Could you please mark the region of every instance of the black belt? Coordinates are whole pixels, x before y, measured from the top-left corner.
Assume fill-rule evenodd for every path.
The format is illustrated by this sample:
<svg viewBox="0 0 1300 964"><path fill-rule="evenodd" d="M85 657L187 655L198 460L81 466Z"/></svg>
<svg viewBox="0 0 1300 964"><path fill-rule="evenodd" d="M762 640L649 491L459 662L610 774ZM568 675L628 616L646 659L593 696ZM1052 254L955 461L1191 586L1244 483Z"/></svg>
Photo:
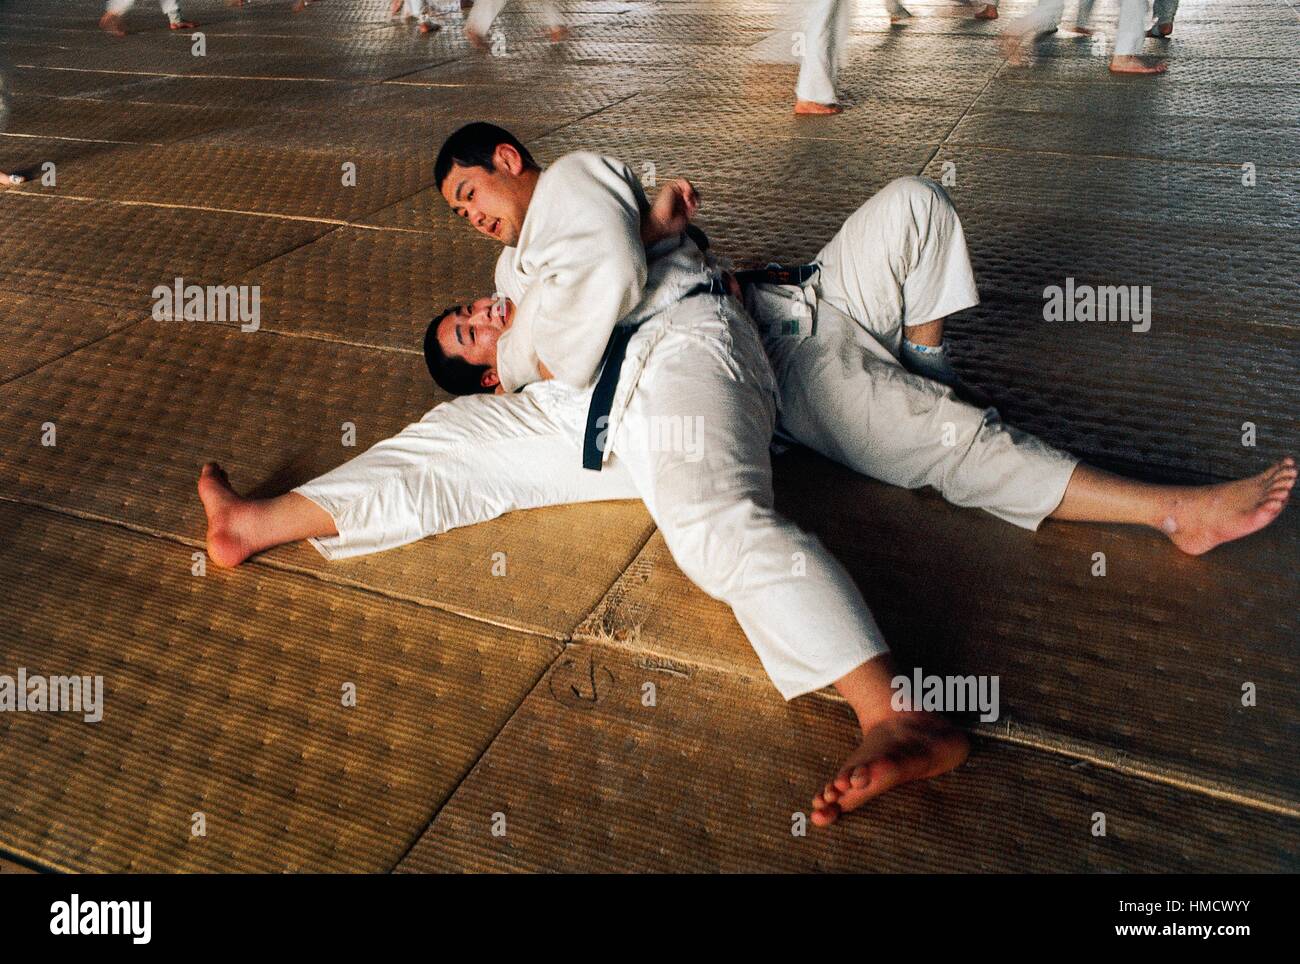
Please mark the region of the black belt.
<svg viewBox="0 0 1300 964"><path fill-rule="evenodd" d="M637 328L633 326L617 326L611 336L605 354L603 366L595 386L589 407L584 436L582 465L585 469L600 471L603 466L603 456L609 442L605 434L620 373L628 345ZM708 295L725 296L727 292L724 284L720 279L714 278L693 288L683 296Z"/></svg>
<svg viewBox="0 0 1300 964"><path fill-rule="evenodd" d="M774 264L770 264L763 268L735 272L734 275L741 286L757 283L764 283L778 285L803 285L816 274L820 266L816 263L787 267Z"/></svg>

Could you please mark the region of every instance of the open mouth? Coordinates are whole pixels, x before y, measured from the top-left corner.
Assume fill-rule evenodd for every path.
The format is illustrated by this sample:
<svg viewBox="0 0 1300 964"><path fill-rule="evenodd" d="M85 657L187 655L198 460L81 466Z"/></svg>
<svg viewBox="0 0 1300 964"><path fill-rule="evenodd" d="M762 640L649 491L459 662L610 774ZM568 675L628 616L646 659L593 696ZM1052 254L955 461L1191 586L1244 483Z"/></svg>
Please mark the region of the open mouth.
<svg viewBox="0 0 1300 964"><path fill-rule="evenodd" d="M500 219L495 219L490 227L489 232L494 237L498 235L499 230L501 222Z"/></svg>

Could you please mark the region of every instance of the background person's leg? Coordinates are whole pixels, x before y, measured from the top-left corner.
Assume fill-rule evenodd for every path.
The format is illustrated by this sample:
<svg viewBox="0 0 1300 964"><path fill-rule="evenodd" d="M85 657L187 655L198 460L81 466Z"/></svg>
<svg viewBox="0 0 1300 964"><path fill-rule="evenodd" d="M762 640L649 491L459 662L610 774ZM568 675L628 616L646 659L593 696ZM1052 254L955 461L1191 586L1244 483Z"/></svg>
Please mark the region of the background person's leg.
<svg viewBox="0 0 1300 964"><path fill-rule="evenodd" d="M803 24L803 49L796 89L796 111L802 105L806 110L812 105L832 105L836 102L835 79L838 62L838 46L844 41L837 30L843 18L845 0L810 0Z"/></svg>

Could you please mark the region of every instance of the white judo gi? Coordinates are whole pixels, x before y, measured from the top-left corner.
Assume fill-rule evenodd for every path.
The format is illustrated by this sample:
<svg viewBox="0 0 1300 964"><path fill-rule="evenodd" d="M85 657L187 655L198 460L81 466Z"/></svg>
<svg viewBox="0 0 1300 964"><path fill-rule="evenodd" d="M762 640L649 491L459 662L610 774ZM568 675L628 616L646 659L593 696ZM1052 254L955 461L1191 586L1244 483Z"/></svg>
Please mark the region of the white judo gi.
<svg viewBox="0 0 1300 964"><path fill-rule="evenodd" d="M134 5L137 0L108 0L106 7L108 13L116 15L125 15ZM160 6L163 13L168 17L169 21L174 22L180 19L179 6L178 0L160 0Z"/></svg>
<svg viewBox="0 0 1300 964"><path fill-rule="evenodd" d="M493 23L511 0L476 0L465 21L466 28L481 36L486 36ZM543 0L539 3L543 22L548 29L552 29L564 26L564 18L558 6L548 0Z"/></svg>
<svg viewBox="0 0 1300 964"><path fill-rule="evenodd" d="M1140 54L1142 49L1148 0L1119 0L1120 9L1112 53L1117 56L1134 56ZM1035 35L1055 29L1061 23L1064 7L1064 0L1040 0L1034 9L1008 26L1009 32ZM1087 27L1090 21L1095 0L1079 0L1076 22L1079 27ZM1168 5L1161 5L1160 11L1168 10ZM1168 14L1172 22L1172 11Z"/></svg>
<svg viewBox="0 0 1300 964"><path fill-rule="evenodd" d="M756 326L733 299L688 296L654 312L635 333L622 369L616 403L622 424L644 428L655 418L699 419L703 437L690 453L658 450L635 432L614 432L612 453L602 473L583 470L578 459L590 390L553 382L533 382L516 394L467 396L438 406L394 437L297 490L330 514L340 535L311 541L331 560L376 551L516 510L561 503L642 497L683 571L707 593L730 603L773 682L787 699L826 685L887 649L854 584L821 544L773 512L768 447L777 411L772 372L780 379L781 431L854 469L902 486L932 485L957 504L978 506L1032 529L1058 505L1076 461L958 400L943 386L907 372L895 360L902 330L977 302L961 228L945 194L929 180L906 177L892 183L855 213L820 254L821 272L805 286L763 286L746 298L762 316ZM693 271L708 269L692 242L677 241L652 249L646 289L650 297L693 282ZM766 336L770 366L757 333L787 315L782 302L809 304L816 320L811 337Z"/></svg>

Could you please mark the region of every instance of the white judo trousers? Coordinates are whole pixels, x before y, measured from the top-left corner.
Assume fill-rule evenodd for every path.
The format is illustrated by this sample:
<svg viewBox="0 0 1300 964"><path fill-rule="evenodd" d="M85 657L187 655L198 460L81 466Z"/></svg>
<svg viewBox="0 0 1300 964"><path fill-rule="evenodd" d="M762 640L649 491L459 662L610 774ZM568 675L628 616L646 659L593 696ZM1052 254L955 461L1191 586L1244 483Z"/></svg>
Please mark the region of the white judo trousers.
<svg viewBox="0 0 1300 964"><path fill-rule="evenodd" d="M580 464L583 424L591 393L544 381L507 396L475 395L441 404L399 434L297 490L330 514L340 535L311 541L330 560L374 552L517 510L557 504L631 498L643 498L681 569L706 592L729 603L776 686L786 699L823 687L887 648L853 581L821 544L773 511L768 446L776 418L773 378L779 379L782 432L864 474L907 487L931 485L956 504L978 506L1026 528L1035 528L1060 502L1076 461L958 400L945 387L905 371L895 358L902 329L976 302L961 226L945 194L925 178L906 178L893 182L859 209L822 252L815 335L801 340L768 337L769 365L755 327L732 299L689 297L643 324L630 343L620 382L635 381L603 472L585 471ZM647 443L666 425L689 425L701 435L673 450Z"/></svg>
<svg viewBox="0 0 1300 964"><path fill-rule="evenodd" d="M1119 0L1119 16L1113 48L1113 56L1131 56L1140 54L1142 48L1148 4L1146 0ZM1060 24L1064 8L1064 0L1041 0L1034 9L1011 24L1008 29L1012 33L1034 35L1052 30ZM1076 21L1079 26L1085 27L1089 24L1095 0L1080 0Z"/></svg>
<svg viewBox="0 0 1300 964"><path fill-rule="evenodd" d="M476 0L465 21L465 28L481 36L485 36L498 16L511 0ZM549 0L541 0L539 4L544 24L549 28L564 26L564 18L558 6Z"/></svg>
<svg viewBox="0 0 1300 964"><path fill-rule="evenodd" d="M835 83L849 31L849 11L848 0L811 0L807 3L802 22L801 39L796 33L793 39L799 49L791 53L801 63L795 92L798 99L829 105L836 101ZM899 0L885 0L885 7L891 17L905 14L905 9Z"/></svg>
<svg viewBox="0 0 1300 964"><path fill-rule="evenodd" d="M106 9L109 14L122 15L129 11L134 5L137 0L108 0ZM178 0L160 0L160 6L163 13L170 19L176 19L179 15L179 5Z"/></svg>

